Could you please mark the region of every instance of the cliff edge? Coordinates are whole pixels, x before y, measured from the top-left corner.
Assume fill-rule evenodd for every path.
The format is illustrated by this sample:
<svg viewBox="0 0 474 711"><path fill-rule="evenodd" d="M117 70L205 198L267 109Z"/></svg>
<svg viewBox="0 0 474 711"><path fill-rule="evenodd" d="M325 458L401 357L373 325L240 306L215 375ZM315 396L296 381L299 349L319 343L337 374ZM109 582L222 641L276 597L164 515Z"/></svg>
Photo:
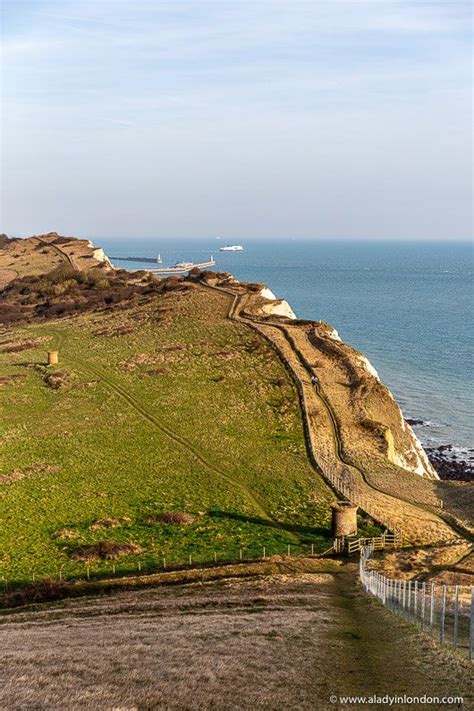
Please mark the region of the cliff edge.
<svg viewBox="0 0 474 711"><path fill-rule="evenodd" d="M62 236L55 232L52 232L20 239L9 239L4 234L0 243L0 290L16 279L29 276L45 275L64 265L76 271L83 272L99 268L105 271L113 269L102 248L98 248L89 240Z"/></svg>
<svg viewBox="0 0 474 711"><path fill-rule="evenodd" d="M298 320L290 305L286 301L278 300L267 286L256 284L240 284L228 274L220 274L217 280L215 274L205 273L202 278L232 290L241 297L241 316L269 325L284 326L311 368L329 405L335 414L342 448L348 459L371 468L378 464L387 465L434 481L439 478L411 427L407 424L400 409L388 387L381 381L375 368L363 354L342 341L334 327L321 321Z"/></svg>

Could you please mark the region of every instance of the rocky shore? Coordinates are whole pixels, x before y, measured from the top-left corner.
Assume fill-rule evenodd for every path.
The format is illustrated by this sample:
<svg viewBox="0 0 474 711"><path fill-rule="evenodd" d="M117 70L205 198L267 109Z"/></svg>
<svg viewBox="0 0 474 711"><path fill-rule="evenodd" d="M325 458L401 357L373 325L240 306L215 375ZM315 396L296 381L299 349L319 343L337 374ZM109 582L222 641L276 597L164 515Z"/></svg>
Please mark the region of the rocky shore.
<svg viewBox="0 0 474 711"><path fill-rule="evenodd" d="M474 481L474 466L473 461L453 454L454 446L449 444L437 447L425 448L429 459L432 465L442 480Z"/></svg>
<svg viewBox="0 0 474 711"><path fill-rule="evenodd" d="M450 443L437 446L423 446L432 465L442 480L461 481L474 481L474 449L462 450ZM424 427L430 424L421 419L411 418L406 418L406 423L413 427Z"/></svg>

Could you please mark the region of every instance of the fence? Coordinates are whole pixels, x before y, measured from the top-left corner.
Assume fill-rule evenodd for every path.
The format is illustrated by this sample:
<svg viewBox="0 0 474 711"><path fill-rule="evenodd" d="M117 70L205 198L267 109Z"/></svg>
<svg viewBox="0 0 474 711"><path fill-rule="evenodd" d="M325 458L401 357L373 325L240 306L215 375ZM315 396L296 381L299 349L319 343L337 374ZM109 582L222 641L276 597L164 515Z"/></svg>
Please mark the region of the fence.
<svg viewBox="0 0 474 711"><path fill-rule="evenodd" d="M382 549L388 546L392 546L394 547L402 544L402 537L399 531L390 532L386 531L380 536L367 538L348 538L340 537L335 539L334 544L334 552L339 553L346 551L349 556L360 551L369 544L373 550Z"/></svg>
<svg viewBox="0 0 474 711"><path fill-rule="evenodd" d="M322 540L314 543L299 543L278 545L277 543L248 547L236 545L230 549L212 551L207 549L197 550L193 547L187 554L183 551L175 552L168 550L157 556L136 560L130 558L86 561L82 562L68 562L55 571L48 574L34 573L17 579L12 573L0 572L0 594L27 587L33 587L48 582L66 583L87 580L104 580L116 577L134 577L138 575L149 575L200 568L209 568L225 565L236 565L264 561L274 556L283 557L303 557L320 556L328 552L325 548L329 542Z"/></svg>
<svg viewBox="0 0 474 711"><path fill-rule="evenodd" d="M328 540L308 543L283 544L271 543L247 547L237 544L228 549L214 550L193 548L186 552L163 551L162 555L133 560L129 557L121 559L95 560L65 563L57 570L48 574L39 574L34 572L19 579L12 574L0 571L0 594L9 592L26 587L33 587L46 582L55 582L60 584L85 580L104 580L116 577L134 577L138 575L149 575L200 568L208 568L225 565L235 565L263 561L274 556L285 557L320 557L329 554L347 552L351 554L368 544L372 544L373 548L378 548L396 544L400 539L399 534L386 532L380 537L351 539L347 538L336 538L330 547L326 548Z"/></svg>
<svg viewBox="0 0 474 711"><path fill-rule="evenodd" d="M365 590L375 596L390 610L417 624L422 631L428 634L442 645L448 645L467 654L471 662L474 657L474 586L449 586L423 582L388 578L373 570L367 570L366 564L374 549L371 545L366 545L361 549L360 562L360 578Z"/></svg>

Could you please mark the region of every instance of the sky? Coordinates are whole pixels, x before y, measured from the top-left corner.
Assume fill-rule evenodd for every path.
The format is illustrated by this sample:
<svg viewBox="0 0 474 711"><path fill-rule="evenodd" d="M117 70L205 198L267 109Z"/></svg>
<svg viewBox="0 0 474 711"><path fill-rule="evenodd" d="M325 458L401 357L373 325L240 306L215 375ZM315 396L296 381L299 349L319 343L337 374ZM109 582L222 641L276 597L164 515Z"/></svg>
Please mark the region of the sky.
<svg viewBox="0 0 474 711"><path fill-rule="evenodd" d="M52 231L84 237L198 237L247 238L465 240L471 236L471 32L470 1L460 0L163 0L2 0L1 122L2 172L0 231L16 236Z"/></svg>

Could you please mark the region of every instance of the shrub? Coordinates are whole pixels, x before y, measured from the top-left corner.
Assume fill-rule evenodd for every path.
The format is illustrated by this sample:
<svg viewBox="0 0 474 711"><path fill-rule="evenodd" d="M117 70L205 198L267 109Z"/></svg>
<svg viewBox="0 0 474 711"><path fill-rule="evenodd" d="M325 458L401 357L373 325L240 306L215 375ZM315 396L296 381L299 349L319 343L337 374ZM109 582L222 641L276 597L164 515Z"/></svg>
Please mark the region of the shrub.
<svg viewBox="0 0 474 711"><path fill-rule="evenodd" d="M8 303L0 304L0 323L5 324L11 324L16 323L25 319L26 318L26 314L24 310L20 305Z"/></svg>
<svg viewBox="0 0 474 711"><path fill-rule="evenodd" d="M63 263L47 274L44 279L52 284L57 284L72 278L77 281L80 281L80 276L81 272L77 271L70 264Z"/></svg>
<svg viewBox="0 0 474 711"><path fill-rule="evenodd" d="M15 374L0 376L0 385L4 385L6 384L13 383L21 381L26 378L26 375L22 373L15 373Z"/></svg>
<svg viewBox="0 0 474 711"><path fill-rule="evenodd" d="M47 373L44 377L44 382L50 387L55 390L57 390L64 386L68 378L67 374L63 371L53 371L55 372Z"/></svg>

